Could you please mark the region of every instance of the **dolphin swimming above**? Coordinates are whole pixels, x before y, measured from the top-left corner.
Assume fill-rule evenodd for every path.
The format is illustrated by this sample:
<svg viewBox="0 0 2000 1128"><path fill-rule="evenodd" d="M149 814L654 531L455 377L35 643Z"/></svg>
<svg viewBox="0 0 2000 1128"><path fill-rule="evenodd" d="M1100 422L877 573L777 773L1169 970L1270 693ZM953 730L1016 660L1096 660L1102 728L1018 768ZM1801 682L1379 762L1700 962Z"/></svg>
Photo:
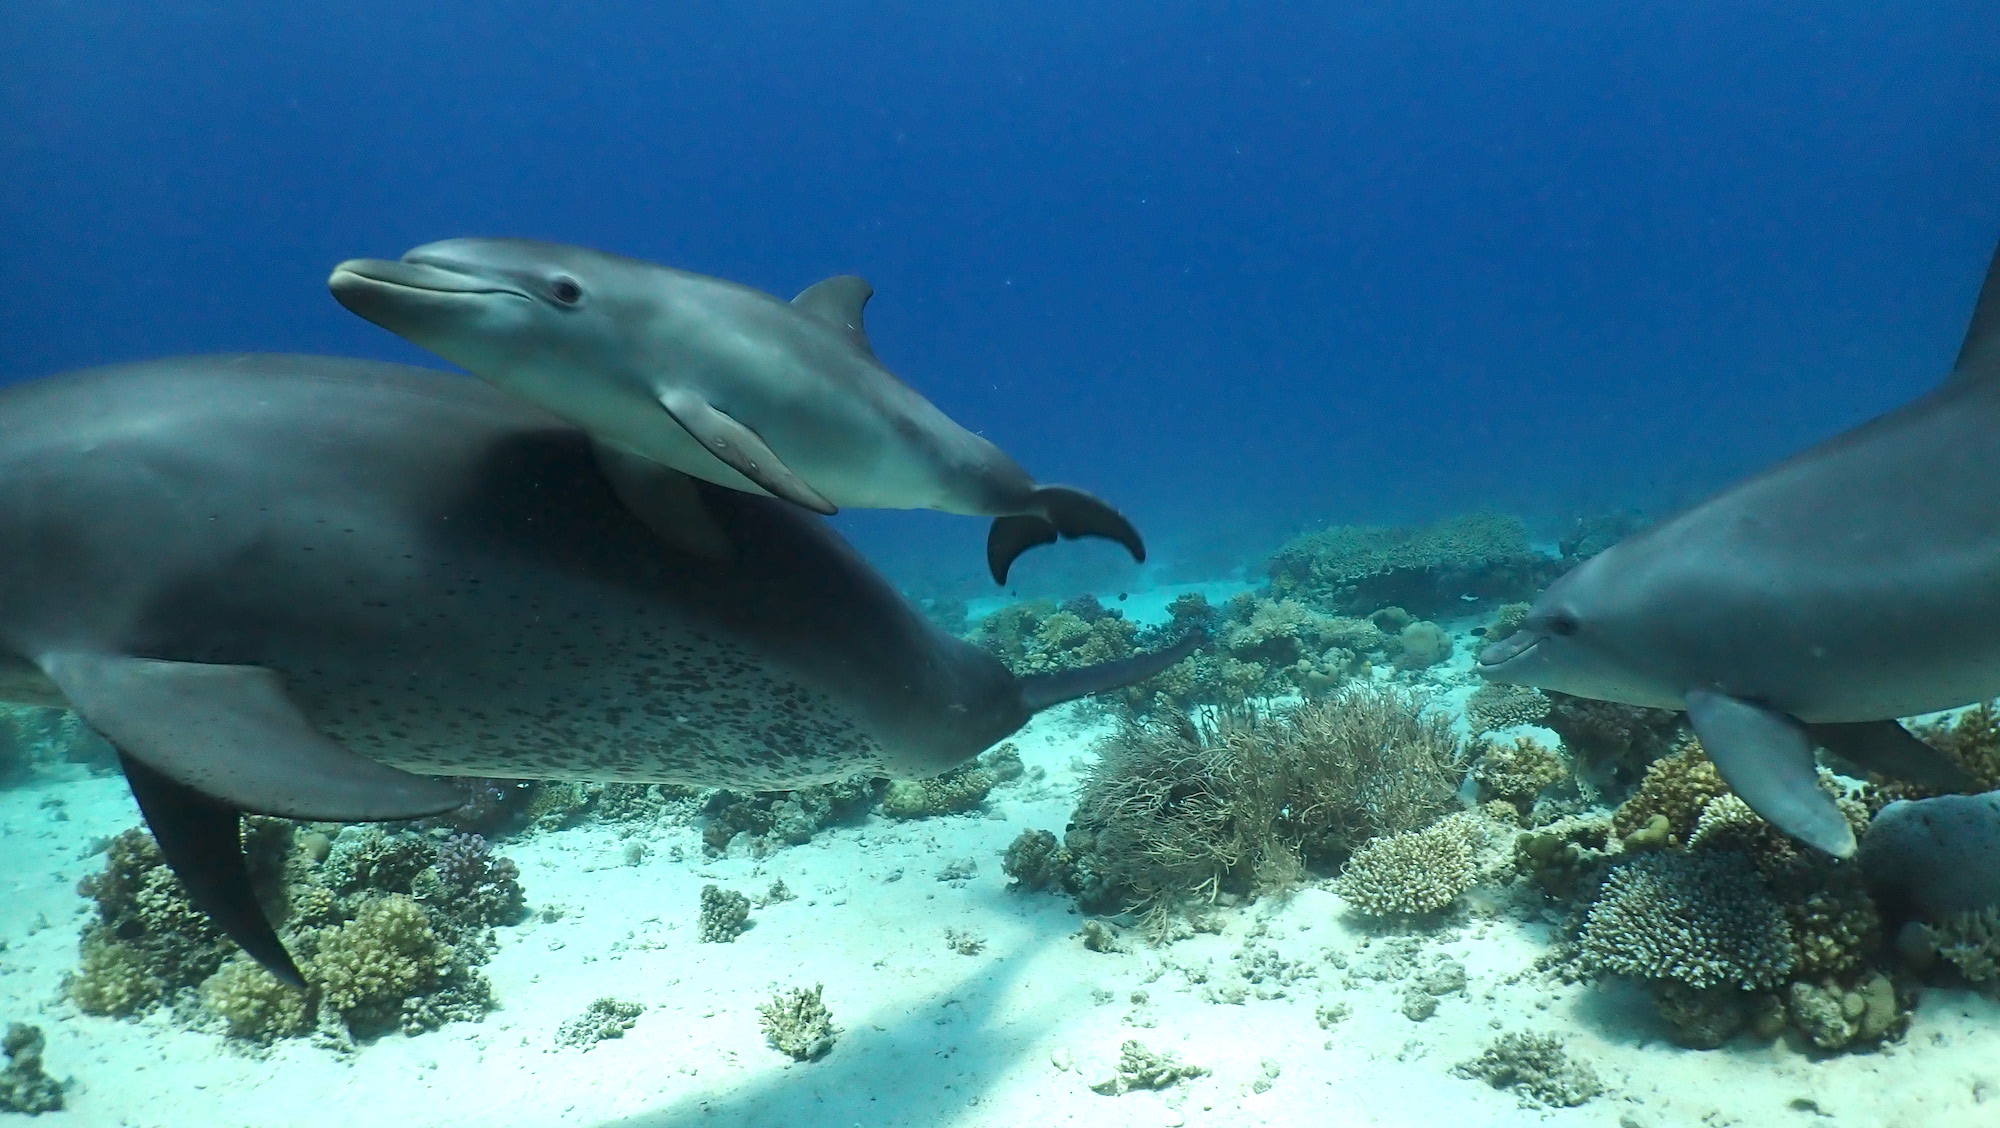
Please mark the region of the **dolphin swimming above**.
<svg viewBox="0 0 2000 1128"><path fill-rule="evenodd" d="M254 958L295 984L300 974L255 902L240 848L240 812L329 821L398 820L437 814L462 802L461 789L417 773L789 788L865 773L929 777L978 754L1053 703L1145 678L1185 656L1194 639L1149 655L1054 675L1015 678L996 659L933 626L821 519L784 502L707 485L689 485L736 550L728 562L676 549L656 531L675 516L652 508L679 472L599 448L579 429L469 377L396 365L298 356L225 356L163 360L69 373L0 389L0 638L0 701L70 707L114 746L145 818L193 901Z"/></svg>
<svg viewBox="0 0 2000 1128"><path fill-rule="evenodd" d="M1951 375L1941 386L1915 401L1807 450L1580 564L1543 593L1518 632L1485 648L1478 667L1487 678L1627 704L1683 710L1723 779L1758 813L1788 834L1839 857L1855 852L1852 828L1816 780L1815 744L1869 769L1949 791L1970 785L1966 774L1895 721L2000 695L2000 255L1995 255Z"/></svg>
<svg viewBox="0 0 2000 1128"><path fill-rule="evenodd" d="M717 485L776 496L826 515L840 507L923 508L996 518L988 534L988 566L1003 585L1013 560L1028 548L1080 535L1111 538L1143 563L1144 543L1128 519L1103 501L1071 487L1039 484L995 444L961 427L883 366L863 331L863 309L874 290L858 276L834 276L810 287L789 302L746 286L581 247L517 239L457 238L419 246L397 261L354 259L339 264L328 279L331 292L347 308L586 430L598 439Z"/></svg>

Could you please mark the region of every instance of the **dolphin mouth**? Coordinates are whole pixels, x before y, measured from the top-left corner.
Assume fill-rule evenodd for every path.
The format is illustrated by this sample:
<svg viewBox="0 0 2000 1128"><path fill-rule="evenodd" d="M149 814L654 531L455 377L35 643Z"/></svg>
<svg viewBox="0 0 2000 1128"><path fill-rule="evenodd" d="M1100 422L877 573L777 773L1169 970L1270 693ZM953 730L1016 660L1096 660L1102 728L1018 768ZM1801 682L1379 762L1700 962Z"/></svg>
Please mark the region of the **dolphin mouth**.
<svg viewBox="0 0 2000 1128"><path fill-rule="evenodd" d="M329 276L328 286L337 295L363 290L387 288L450 295L499 294L528 299L528 295L513 287L464 273L426 264L376 259L352 259L338 264Z"/></svg>
<svg viewBox="0 0 2000 1128"><path fill-rule="evenodd" d="M1477 657L1477 667L1482 673L1511 662L1532 652L1542 640L1542 635L1529 631L1519 631L1484 648Z"/></svg>

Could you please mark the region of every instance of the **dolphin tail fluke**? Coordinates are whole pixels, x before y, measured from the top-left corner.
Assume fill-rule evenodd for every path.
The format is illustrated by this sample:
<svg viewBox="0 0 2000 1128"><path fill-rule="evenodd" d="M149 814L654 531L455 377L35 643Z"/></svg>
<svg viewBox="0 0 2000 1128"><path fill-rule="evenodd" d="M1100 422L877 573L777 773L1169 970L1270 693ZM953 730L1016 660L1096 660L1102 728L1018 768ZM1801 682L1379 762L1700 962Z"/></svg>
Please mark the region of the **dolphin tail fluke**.
<svg viewBox="0 0 2000 1128"><path fill-rule="evenodd" d="M1025 550L1064 539L1092 536L1111 540L1126 548L1136 562L1145 562L1146 553L1142 537L1128 519L1107 503L1083 491L1060 485L1036 486L1027 503L1028 512L998 517L988 533L988 565L996 582L1004 585L1013 561Z"/></svg>
<svg viewBox="0 0 2000 1128"><path fill-rule="evenodd" d="M1154 652L1056 673L1030 675L1020 678L1022 698L1031 713L1038 712L1058 704L1093 694L1119 688L1156 676L1183 660L1208 640L1202 632L1194 631L1170 646Z"/></svg>

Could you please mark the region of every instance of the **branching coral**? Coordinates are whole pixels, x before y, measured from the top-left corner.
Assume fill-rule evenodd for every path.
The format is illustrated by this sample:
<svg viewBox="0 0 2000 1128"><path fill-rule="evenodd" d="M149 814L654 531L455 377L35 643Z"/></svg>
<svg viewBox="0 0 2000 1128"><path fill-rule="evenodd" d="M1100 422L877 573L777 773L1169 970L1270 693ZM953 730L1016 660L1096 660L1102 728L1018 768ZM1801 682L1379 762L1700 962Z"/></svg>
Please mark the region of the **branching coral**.
<svg viewBox="0 0 2000 1128"><path fill-rule="evenodd" d="M340 1013L357 1035L376 1033L400 1024L405 1000L438 983L452 963L455 951L439 939L423 909L409 897L391 893L369 902L352 921L319 935L308 976L318 986L323 1003Z"/></svg>
<svg viewBox="0 0 2000 1128"><path fill-rule="evenodd" d="M1796 964L1793 936L1782 907L1772 898L1750 860L1734 852L1711 851L1695 854L1652 852L1615 867L1587 914L1577 945L1587 970L1678 982L1696 988L1726 985L1747 988L1771 988L1785 981Z"/></svg>
<svg viewBox="0 0 2000 1128"><path fill-rule="evenodd" d="M1448 906L1473 885L1477 875L1474 850L1486 837L1476 815L1461 812L1421 830L1400 832L1370 839L1353 852L1336 885L1337 892L1357 911L1372 916L1390 916L1433 913Z"/></svg>
<svg viewBox="0 0 2000 1128"><path fill-rule="evenodd" d="M1495 1088L1513 1089L1526 1107L1577 1107L1604 1092L1604 1087L1593 1069L1568 1057L1561 1040L1555 1036L1516 1032L1502 1035L1476 1058L1453 1067L1456 1076L1484 1081Z"/></svg>
<svg viewBox="0 0 2000 1128"><path fill-rule="evenodd" d="M833 1047L839 1032L822 1000L823 985L817 984L811 989L799 988L775 993L770 1001L759 1006L760 1024L771 1046L798 1061L813 1060L823 1056Z"/></svg>
<svg viewBox="0 0 2000 1128"><path fill-rule="evenodd" d="M701 891L698 936L699 942L712 943L733 942L748 926L750 904L746 895L731 891L726 891L713 884L706 884Z"/></svg>
<svg viewBox="0 0 2000 1128"><path fill-rule="evenodd" d="M1474 767L1473 774L1488 794L1525 810L1543 790L1569 777L1569 766L1558 753L1530 737L1523 736L1506 743L1489 740Z"/></svg>
<svg viewBox="0 0 2000 1128"><path fill-rule="evenodd" d="M1154 1090L1167 1088L1180 1082L1208 1075L1209 1069L1183 1062L1177 1055L1169 1051L1152 1051L1136 1040L1128 1040L1121 1044L1120 1059L1113 1076L1091 1086L1093 1092L1114 1097L1136 1089Z"/></svg>

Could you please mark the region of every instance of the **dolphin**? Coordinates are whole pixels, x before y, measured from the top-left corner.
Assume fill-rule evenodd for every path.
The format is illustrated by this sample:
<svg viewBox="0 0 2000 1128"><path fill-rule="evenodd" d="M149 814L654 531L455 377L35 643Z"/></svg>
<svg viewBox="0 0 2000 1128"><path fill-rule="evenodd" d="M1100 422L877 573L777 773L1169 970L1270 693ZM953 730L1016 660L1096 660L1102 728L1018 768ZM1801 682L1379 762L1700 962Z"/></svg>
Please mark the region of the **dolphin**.
<svg viewBox="0 0 2000 1128"><path fill-rule="evenodd" d="M355 259L340 263L329 277L329 289L347 309L584 428L596 438L712 483L783 498L825 515L842 506L931 509L994 517L986 549L990 572L1003 585L1013 560L1028 548L1079 535L1110 538L1143 563L1144 543L1128 519L1104 502L1073 487L1040 484L993 443L964 429L882 365L863 330L863 309L874 291L861 277L835 276L809 287L790 302L739 284L586 248L520 239L456 238L416 247L398 261ZM712 551L725 547L705 532L702 543Z"/></svg>
<svg viewBox="0 0 2000 1128"><path fill-rule="evenodd" d="M1684 711L1723 779L1762 817L1809 845L1843 858L1856 850L1850 824L1817 782L1813 748L1820 745L1864 767L1948 791L1971 786L1966 774L1895 721L2000 695L2000 254L1995 254L1951 374L1935 391L1832 438L1594 556L1557 580L1536 602L1519 631L1483 650L1477 666L1489 680L1537 686L1579 696Z"/></svg>
<svg viewBox="0 0 2000 1128"><path fill-rule="evenodd" d="M675 548L656 531L673 513L648 512L679 472L600 449L579 429L470 377L397 365L305 356L246 355L161 360L74 372L0 390L0 701L67 706L113 744L142 812L193 901L254 958L294 984L300 975L253 898L240 847L240 812L329 821L407 820L457 807L463 792L431 774L639 781L778 790L865 773L921 778L963 763L1054 703L1147 677L1185 656L1195 640L1131 659L1049 676L1014 677L995 658L935 628L821 519L787 503L703 484L688 486L739 551L727 562Z"/></svg>

